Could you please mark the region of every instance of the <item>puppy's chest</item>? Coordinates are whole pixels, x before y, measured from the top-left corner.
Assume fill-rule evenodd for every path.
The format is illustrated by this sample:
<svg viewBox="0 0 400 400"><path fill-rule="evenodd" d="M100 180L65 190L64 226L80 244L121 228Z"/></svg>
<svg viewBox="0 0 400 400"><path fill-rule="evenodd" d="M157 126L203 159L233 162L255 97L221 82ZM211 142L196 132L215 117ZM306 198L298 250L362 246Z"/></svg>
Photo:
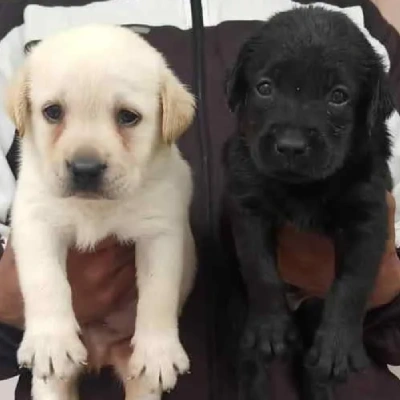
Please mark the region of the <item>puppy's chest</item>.
<svg viewBox="0 0 400 400"><path fill-rule="evenodd" d="M334 221L332 210L329 203L323 197L299 198L285 197L287 198L275 198L268 204L271 206L278 217L281 223L291 223L301 230L319 232L326 232L333 229Z"/></svg>
<svg viewBox="0 0 400 400"><path fill-rule="evenodd" d="M75 224L72 228L72 240L78 247L83 248L89 248L93 246L98 242L107 237L111 236L115 236L116 230L111 221L103 220L104 221L94 220L86 220L85 223L81 223Z"/></svg>
<svg viewBox="0 0 400 400"><path fill-rule="evenodd" d="M67 212L68 216L66 220L71 241L78 247L83 249L93 247L100 241L107 237L114 236L122 240L132 240L135 234L135 228L136 224L134 215L127 213L120 213L118 209L111 210L93 209L81 207L79 210L73 208Z"/></svg>

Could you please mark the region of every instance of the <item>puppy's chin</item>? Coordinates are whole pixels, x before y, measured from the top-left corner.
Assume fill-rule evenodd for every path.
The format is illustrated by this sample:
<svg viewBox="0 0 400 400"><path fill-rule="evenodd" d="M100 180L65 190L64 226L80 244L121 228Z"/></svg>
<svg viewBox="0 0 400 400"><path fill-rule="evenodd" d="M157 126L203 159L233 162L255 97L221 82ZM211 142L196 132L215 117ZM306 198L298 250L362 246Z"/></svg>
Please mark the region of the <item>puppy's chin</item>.
<svg viewBox="0 0 400 400"><path fill-rule="evenodd" d="M111 200L115 200L116 196L108 190L105 190L105 188L101 187L95 190L84 190L72 187L74 186L67 184L60 188L59 197L63 198L67 198L81 200L83 201L88 200L94 201Z"/></svg>
<svg viewBox="0 0 400 400"><path fill-rule="evenodd" d="M61 192L59 192L59 197L66 198L72 198L84 201L85 200L106 201L123 200L130 197L134 191L130 188L122 185L114 184L105 185L95 190L81 190L73 187L69 185L64 186Z"/></svg>
<svg viewBox="0 0 400 400"><path fill-rule="evenodd" d="M101 192L78 191L73 191L75 192L70 192L70 195L67 197L71 197L76 199L87 200L112 200L110 197Z"/></svg>
<svg viewBox="0 0 400 400"><path fill-rule="evenodd" d="M269 171L268 175L273 178L280 181L291 184L302 184L311 182L316 180L318 178L305 175L293 171L287 170L271 170L273 171Z"/></svg>

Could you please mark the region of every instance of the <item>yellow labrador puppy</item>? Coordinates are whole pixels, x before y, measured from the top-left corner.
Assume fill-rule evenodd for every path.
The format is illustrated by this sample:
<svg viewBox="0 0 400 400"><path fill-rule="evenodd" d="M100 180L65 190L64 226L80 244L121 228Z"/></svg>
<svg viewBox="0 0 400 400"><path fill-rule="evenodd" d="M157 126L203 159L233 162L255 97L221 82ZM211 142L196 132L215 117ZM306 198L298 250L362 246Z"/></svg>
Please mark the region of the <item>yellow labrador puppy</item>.
<svg viewBox="0 0 400 400"><path fill-rule="evenodd" d="M76 379L87 359L87 351L80 339L80 329L72 308L71 290L66 277L66 250L73 245L85 251L107 236L114 235L121 241L134 241L136 245L137 282L139 297L137 303L135 331L132 341L133 351L115 361L115 366L125 385L127 399L159 399L163 390L170 390L175 386L178 374L189 370L189 360L180 342L178 328L178 314L191 288L195 273L195 251L188 220L188 213L192 190L191 171L173 143L190 126L194 113L194 99L167 66L162 56L141 37L127 29L113 26L93 25L69 30L42 41L32 52L10 86L8 97L8 111L22 137L21 168L12 216L12 238L25 305L26 330L18 355L20 364L33 368L33 399L38 400L77 400Z"/></svg>

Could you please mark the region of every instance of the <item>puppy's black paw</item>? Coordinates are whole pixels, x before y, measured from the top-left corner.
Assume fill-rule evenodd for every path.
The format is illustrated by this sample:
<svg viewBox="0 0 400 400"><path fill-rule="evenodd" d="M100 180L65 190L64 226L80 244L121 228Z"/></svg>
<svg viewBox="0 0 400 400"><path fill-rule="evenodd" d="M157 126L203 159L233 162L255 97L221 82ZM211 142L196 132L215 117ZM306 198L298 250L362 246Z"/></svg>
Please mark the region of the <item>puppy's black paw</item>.
<svg viewBox="0 0 400 400"><path fill-rule="evenodd" d="M274 357L278 357L286 355L292 351L301 347L301 343L300 336L291 316L286 314L280 315L274 314L270 315L250 314L243 336L242 343L242 351L245 353L255 351L268 360Z"/></svg>
<svg viewBox="0 0 400 400"><path fill-rule="evenodd" d="M370 361L366 353L362 340L361 330L347 327L342 327L338 328L331 328L318 331L315 337L313 346L309 352L306 359L306 368L315 381L336 382L341 382L346 380L351 372L356 372L368 367Z"/></svg>

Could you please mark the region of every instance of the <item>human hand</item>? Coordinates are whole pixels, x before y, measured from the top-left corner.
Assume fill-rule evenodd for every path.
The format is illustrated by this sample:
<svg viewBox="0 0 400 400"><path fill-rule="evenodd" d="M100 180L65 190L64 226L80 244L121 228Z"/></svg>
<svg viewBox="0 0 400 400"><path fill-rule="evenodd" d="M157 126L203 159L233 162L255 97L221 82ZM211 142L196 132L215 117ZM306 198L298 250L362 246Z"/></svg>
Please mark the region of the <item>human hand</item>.
<svg viewBox="0 0 400 400"><path fill-rule="evenodd" d="M312 233L300 232L291 226L286 226L279 234L279 268L284 281L301 289L307 295L324 298L330 287L334 277L334 250L332 242L328 238ZM386 251L381 262L378 276L375 285L375 289L371 297L369 305L370 308L379 307L392 301L400 292L400 261L396 253L395 242L394 219L396 204L392 195L388 193L387 198L389 221L388 226L389 230Z"/></svg>
<svg viewBox="0 0 400 400"><path fill-rule="evenodd" d="M115 239L109 238L99 243L94 252L81 253L74 249L69 252L67 263L68 278L72 289L72 297L74 309L79 323L85 324L99 320L106 316L126 296L131 295L136 290L135 263L134 246L130 246L118 244ZM22 328L24 324L23 302L20 290L13 252L9 241L0 263L0 321L7 324ZM32 273L36 272L33 264Z"/></svg>

